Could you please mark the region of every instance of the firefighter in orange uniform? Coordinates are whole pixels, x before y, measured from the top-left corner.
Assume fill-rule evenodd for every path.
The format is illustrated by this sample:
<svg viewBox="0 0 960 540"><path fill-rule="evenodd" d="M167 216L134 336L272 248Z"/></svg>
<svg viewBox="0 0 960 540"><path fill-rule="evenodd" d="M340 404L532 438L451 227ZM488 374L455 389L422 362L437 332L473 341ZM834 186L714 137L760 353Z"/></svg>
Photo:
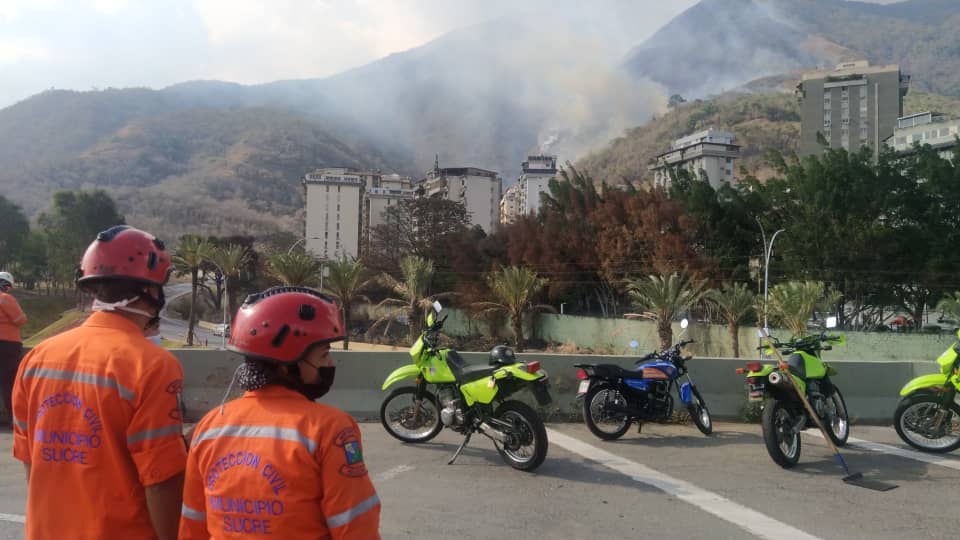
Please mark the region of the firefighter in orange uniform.
<svg viewBox="0 0 960 540"><path fill-rule="evenodd" d="M14 296L8 293L13 288L14 278L9 272L0 271L0 393L2 393L2 403L7 414L12 417L12 393L15 377L22 354L22 347L20 329L27 321L27 317Z"/></svg>
<svg viewBox="0 0 960 540"><path fill-rule="evenodd" d="M188 459L180 531L180 540L271 537L289 539L379 539L380 501L365 468L359 426L346 412L314 401L328 391L334 379L335 365L329 354L331 342L345 339L338 309L330 299L308 288L276 287L248 297L233 321L228 348L246 357L234 377L246 394L208 413L195 427Z"/></svg>
<svg viewBox="0 0 960 540"><path fill-rule="evenodd" d="M143 332L157 317L164 303L163 288L172 264L162 242L147 233L123 225L101 232L83 255L77 285L94 296L93 313L81 326L41 342L22 361L14 388L14 456L26 465L28 486L26 533L27 540L128 538L170 540L176 538L186 454L182 431L182 369L173 355L148 341Z"/></svg>

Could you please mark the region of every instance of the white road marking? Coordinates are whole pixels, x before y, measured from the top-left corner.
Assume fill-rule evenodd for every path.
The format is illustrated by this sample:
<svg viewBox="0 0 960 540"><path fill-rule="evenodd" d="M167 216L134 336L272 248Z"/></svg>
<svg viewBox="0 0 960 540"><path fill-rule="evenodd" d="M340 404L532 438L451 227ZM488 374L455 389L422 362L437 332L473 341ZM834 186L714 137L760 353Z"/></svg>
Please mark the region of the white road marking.
<svg viewBox="0 0 960 540"><path fill-rule="evenodd" d="M4 521L17 523L21 523L21 524L25 523L25 516L21 515L12 514L0 513L0 521Z"/></svg>
<svg viewBox="0 0 960 540"><path fill-rule="evenodd" d="M764 514L741 505L713 492L708 491L688 482L670 476L633 461L621 457L551 429L547 429L550 444L558 446L627 476L638 482L652 486L665 492L735 525L761 538L773 540L819 540L819 538L779 521L775 520Z"/></svg>
<svg viewBox="0 0 960 540"><path fill-rule="evenodd" d="M390 480L405 472L407 472L415 469L414 466L403 464L405 465L399 465L376 475L375 480L378 481L385 481Z"/></svg>
<svg viewBox="0 0 960 540"><path fill-rule="evenodd" d="M960 470L960 461L932 454L926 454L916 451L885 444L849 437L847 444L853 446L873 451L892 455L926 463L945 467ZM823 439L823 435L818 431L806 431L802 433Z"/></svg>

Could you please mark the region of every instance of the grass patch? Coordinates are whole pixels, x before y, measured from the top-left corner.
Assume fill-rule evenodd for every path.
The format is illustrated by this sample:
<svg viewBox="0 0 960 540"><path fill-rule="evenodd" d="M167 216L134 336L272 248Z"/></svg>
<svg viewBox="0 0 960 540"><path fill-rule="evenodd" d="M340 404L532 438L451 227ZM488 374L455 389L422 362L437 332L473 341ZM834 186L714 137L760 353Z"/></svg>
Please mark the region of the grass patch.
<svg viewBox="0 0 960 540"><path fill-rule="evenodd" d="M54 323L67 311L76 308L76 299L72 297L50 296L31 294L25 294L21 291L14 290L14 295L28 318L27 322L21 329L21 335L25 338L33 335Z"/></svg>
<svg viewBox="0 0 960 540"><path fill-rule="evenodd" d="M80 312L76 310L70 310L62 313L61 317L56 320L24 341L24 346L29 347L35 346L43 340L75 325L87 317L89 312Z"/></svg>

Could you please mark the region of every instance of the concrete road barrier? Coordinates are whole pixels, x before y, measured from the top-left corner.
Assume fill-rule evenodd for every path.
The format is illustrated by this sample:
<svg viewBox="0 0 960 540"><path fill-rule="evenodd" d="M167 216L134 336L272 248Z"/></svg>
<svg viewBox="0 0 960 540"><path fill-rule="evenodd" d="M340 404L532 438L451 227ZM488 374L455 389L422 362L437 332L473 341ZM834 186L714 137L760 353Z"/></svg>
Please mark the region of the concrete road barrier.
<svg viewBox="0 0 960 540"><path fill-rule="evenodd" d="M840 373L833 380L843 393L852 421L861 423L886 424L891 422L901 386L916 375L936 372L936 362L872 362L831 360ZM371 352L333 351L338 363L334 388L322 401L346 410L360 420L377 420L380 402L387 393L379 388L391 371L410 362L407 352ZM239 356L225 351L186 349L172 351L182 363L185 376L184 389L188 420L195 420L220 403L240 360ZM695 358L689 362L690 372L713 415L719 419L743 420L746 403L744 377L733 370L746 364L745 360L718 358ZM531 353L517 355L521 361L539 360L549 374L554 404L540 411L553 421L580 421L580 404L576 399L577 382L575 363L609 363L632 367L634 358L623 356L593 356ZM487 363L487 353L462 353L468 363ZM517 395L533 405L533 395ZM241 394L239 388L234 387L231 398Z"/></svg>

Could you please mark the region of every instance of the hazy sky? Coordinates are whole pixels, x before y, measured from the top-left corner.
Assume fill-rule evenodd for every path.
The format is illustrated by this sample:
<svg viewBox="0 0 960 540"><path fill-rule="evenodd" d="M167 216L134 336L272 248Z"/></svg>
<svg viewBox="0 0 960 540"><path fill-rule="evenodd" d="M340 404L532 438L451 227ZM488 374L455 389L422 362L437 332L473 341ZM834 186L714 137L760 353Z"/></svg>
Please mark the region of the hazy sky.
<svg viewBox="0 0 960 540"><path fill-rule="evenodd" d="M417 46L451 30L512 13L577 9L579 0L33 0L0 0L0 108L49 88L88 90L92 88L143 86L157 88L192 79L219 79L249 84L284 79L321 77ZM623 27L631 46L639 43L671 18L694 4L697 0L601 0L587 3L591 10L603 9L623 13Z"/></svg>

